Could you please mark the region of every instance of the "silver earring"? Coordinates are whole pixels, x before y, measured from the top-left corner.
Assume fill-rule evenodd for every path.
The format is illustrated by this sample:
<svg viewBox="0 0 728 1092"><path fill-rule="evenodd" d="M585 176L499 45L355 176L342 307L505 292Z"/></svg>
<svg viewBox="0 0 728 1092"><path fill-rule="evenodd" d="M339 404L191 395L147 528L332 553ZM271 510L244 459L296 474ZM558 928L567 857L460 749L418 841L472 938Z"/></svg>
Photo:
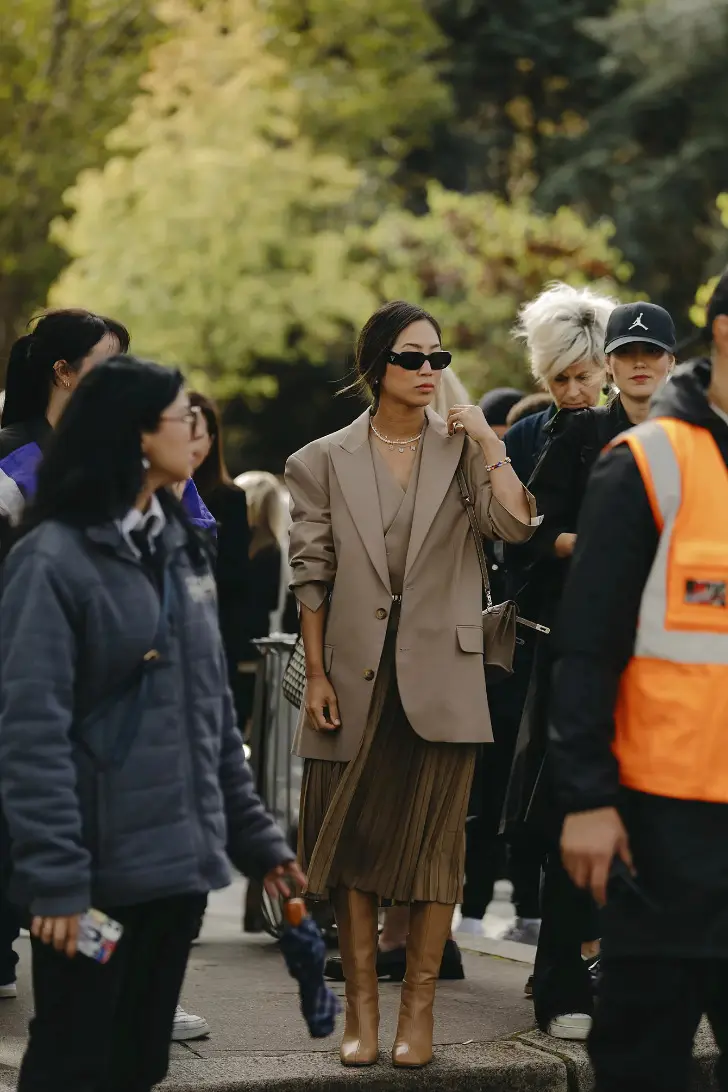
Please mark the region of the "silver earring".
<svg viewBox="0 0 728 1092"><path fill-rule="evenodd" d="M149 470L151 466L149 459L145 455L142 458L142 467L145 472Z"/></svg>

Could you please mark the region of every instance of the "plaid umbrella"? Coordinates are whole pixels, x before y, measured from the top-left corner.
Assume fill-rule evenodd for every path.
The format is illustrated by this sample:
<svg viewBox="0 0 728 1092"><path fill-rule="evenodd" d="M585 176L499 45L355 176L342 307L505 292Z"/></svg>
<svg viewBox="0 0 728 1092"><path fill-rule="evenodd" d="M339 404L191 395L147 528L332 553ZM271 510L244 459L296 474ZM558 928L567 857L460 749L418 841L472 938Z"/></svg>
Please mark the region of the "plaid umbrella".
<svg viewBox="0 0 728 1092"><path fill-rule="evenodd" d="M332 1034L335 1026L335 1018L341 1008L338 999L324 981L324 964L326 956L325 942L316 924L303 907L303 900L295 899L284 905L284 915L287 922L280 943L289 972L298 981L302 1013L313 1038L323 1038Z"/></svg>

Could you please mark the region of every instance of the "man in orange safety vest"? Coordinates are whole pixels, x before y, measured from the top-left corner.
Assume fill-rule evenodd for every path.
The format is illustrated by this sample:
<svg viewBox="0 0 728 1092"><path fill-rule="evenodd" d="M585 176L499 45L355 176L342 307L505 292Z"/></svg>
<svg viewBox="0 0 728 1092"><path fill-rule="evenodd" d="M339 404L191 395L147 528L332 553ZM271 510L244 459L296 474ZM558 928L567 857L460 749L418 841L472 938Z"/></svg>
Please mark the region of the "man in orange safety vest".
<svg viewBox="0 0 728 1092"><path fill-rule="evenodd" d="M656 399L648 420L618 437L596 465L581 514L576 549L554 637L556 660L551 728L551 759L565 819L561 841L564 863L576 885L589 888L604 905L602 971L589 1047L599 1092L684 1092L688 1088L693 1038L703 1015L708 1014L721 1053L716 1075L720 1089L728 1091L728 270L716 287L707 312L711 357L683 364Z"/></svg>

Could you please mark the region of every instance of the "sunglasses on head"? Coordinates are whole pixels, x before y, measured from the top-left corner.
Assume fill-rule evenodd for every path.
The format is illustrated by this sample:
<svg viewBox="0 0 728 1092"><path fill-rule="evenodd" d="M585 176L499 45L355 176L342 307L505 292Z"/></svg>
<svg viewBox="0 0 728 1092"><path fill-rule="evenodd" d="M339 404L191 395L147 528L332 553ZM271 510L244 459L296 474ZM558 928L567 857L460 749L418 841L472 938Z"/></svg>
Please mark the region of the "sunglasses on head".
<svg viewBox="0 0 728 1092"><path fill-rule="evenodd" d="M453 355L447 351L439 350L428 354L415 351L407 351L400 353L391 350L386 361L401 367L409 371L419 371L427 359L433 370L442 370L449 366Z"/></svg>

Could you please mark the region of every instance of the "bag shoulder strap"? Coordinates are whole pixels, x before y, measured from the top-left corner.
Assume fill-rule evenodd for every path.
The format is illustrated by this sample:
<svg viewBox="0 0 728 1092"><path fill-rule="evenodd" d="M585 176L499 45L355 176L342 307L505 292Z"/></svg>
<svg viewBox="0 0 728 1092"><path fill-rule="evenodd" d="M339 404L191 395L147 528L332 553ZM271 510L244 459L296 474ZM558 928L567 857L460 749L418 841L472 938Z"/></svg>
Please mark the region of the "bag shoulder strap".
<svg viewBox="0 0 728 1092"><path fill-rule="evenodd" d="M456 475L464 506L467 512L478 558L487 607L490 609L493 605L486 558L480 530L461 461L457 469Z"/></svg>
<svg viewBox="0 0 728 1092"><path fill-rule="evenodd" d="M79 741L83 746L83 729L104 716L112 706L123 701L129 701L129 705L109 755L102 764L117 767L122 765L131 748L140 722L151 673L158 664L169 629L169 615L173 592L173 582L170 563L164 565L160 603L160 612L152 646L134 670L131 676L118 685L84 716L80 726ZM98 762L98 756L91 755Z"/></svg>

